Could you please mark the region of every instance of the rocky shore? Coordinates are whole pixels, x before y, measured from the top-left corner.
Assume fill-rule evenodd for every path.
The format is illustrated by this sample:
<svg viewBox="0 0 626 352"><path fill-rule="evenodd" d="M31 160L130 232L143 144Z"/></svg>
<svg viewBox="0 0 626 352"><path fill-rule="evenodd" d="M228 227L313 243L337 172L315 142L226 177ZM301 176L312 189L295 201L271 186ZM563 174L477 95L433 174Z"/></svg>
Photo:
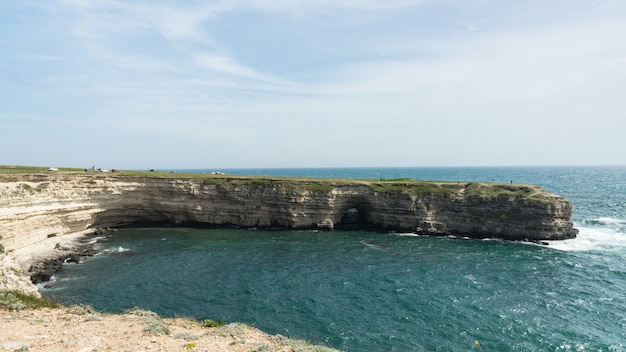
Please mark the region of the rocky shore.
<svg viewBox="0 0 626 352"><path fill-rule="evenodd" d="M99 229L94 232L86 234L85 237L80 239L75 243L69 246L63 245L58 241L55 245L53 251L41 259L32 262L28 270L32 284L38 284L49 281L54 274L62 269L63 264L76 264L81 263L84 258L92 256L100 252L94 248L95 238L103 236L107 233L103 229Z"/></svg>

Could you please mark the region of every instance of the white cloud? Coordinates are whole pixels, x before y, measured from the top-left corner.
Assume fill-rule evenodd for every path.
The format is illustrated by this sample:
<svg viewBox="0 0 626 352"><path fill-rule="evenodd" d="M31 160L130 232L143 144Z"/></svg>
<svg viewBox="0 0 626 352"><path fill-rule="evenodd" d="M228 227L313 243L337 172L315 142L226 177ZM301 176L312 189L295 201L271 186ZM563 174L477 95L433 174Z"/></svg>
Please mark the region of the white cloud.
<svg viewBox="0 0 626 352"><path fill-rule="evenodd" d="M348 65L338 71L326 73L327 82L317 88L317 93L332 95L348 95L363 94L370 95L409 92L421 93L423 97L451 96L459 103L490 103L512 101L533 101L551 99L570 99L575 101L592 85L599 89L606 89L609 94L613 83L621 85L626 74L625 67L618 64L626 53L626 49L619 44L626 33L626 24L614 22L551 28L533 31L502 33L488 33L468 38L441 40L436 43L426 42L424 46L413 44L414 58L404 60L380 60ZM391 47L404 45L406 38L400 38L399 43L385 43ZM423 57L418 53L429 52L431 57Z"/></svg>
<svg viewBox="0 0 626 352"><path fill-rule="evenodd" d="M147 3L106 0L83 1L79 0L59 0L61 4L67 5L69 10L74 10L79 17L74 26L74 34L88 38L105 36L109 34L126 35L139 31L154 31L169 39L188 38L197 38L199 34L199 24L215 16L215 8L208 6L179 6L157 1Z"/></svg>
<svg viewBox="0 0 626 352"><path fill-rule="evenodd" d="M204 53L202 54L196 55L196 62L202 67L211 71L231 75L240 76L245 78L249 78L257 80L272 80L272 79L248 67L246 67L237 63L232 59L222 55Z"/></svg>
<svg viewBox="0 0 626 352"><path fill-rule="evenodd" d="M259 9L267 11L276 11L285 12L304 13L314 11L330 11L338 9L346 10L365 11L396 10L416 6L432 0L363 0L359 1L347 0L326 0L308 1L286 0L248 0L248 1L238 1L238 7L243 8L251 5Z"/></svg>
<svg viewBox="0 0 626 352"><path fill-rule="evenodd" d="M506 12L491 12L491 0L468 3L420 1L300 1L278 0L192 2L92 0L59 0L60 7L49 5L41 15L47 25L40 27L26 21L22 27L33 31L20 37L13 31L10 42L0 43L0 58L19 57L23 60L3 61L0 70L18 78L4 84L5 99L2 104L16 121L21 116L53 118L62 129L55 134L70 134L76 120L91 134L122 136L119 150L149 146L164 153L167 146L188 156L188 163L204 154L198 150L228 149L235 158L228 166L289 166L296 160L313 165L373 165L414 165L427 158L433 164L481 164L490 154L496 154L488 163L533 163L533 158L543 158L554 143L554 137L577 136L582 142L570 145L572 155L583 152L584 135L596 125L606 128L594 141L596 149L620 144L612 139L623 126L624 101L621 96L626 89L626 48L621 44L626 34L624 22L597 12L594 16L545 19L533 27ZM365 16L336 28L332 22L347 13ZM501 153L493 153L493 144L514 146ZM476 31L468 31L462 24L481 24ZM468 9L476 11L461 19L456 15ZM428 11L421 15L420 6L427 3ZM532 136L533 144L521 147ZM559 161L557 155L544 162ZM169 140L163 147L156 140ZM249 32L261 28L262 34ZM44 45L47 41L61 44Z"/></svg>

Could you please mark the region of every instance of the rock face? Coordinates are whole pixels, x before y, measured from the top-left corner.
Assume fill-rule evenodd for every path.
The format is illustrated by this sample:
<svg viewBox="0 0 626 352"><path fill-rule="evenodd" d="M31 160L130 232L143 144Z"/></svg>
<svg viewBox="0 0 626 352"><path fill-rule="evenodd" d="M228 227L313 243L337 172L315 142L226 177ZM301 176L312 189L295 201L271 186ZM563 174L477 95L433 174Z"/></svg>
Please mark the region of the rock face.
<svg viewBox="0 0 626 352"><path fill-rule="evenodd" d="M573 238L577 232L571 221L572 206L566 199L534 186L472 183L430 183L426 184L355 181L346 180L340 181L262 179L220 176L201 179L144 177L92 174L36 174L32 175L0 175L0 242L6 253L56 237L100 227L117 227L140 224L171 224L189 226L233 226L267 228L308 229L350 228L395 231L434 235L458 235L478 238L491 237L515 240L549 240Z"/></svg>

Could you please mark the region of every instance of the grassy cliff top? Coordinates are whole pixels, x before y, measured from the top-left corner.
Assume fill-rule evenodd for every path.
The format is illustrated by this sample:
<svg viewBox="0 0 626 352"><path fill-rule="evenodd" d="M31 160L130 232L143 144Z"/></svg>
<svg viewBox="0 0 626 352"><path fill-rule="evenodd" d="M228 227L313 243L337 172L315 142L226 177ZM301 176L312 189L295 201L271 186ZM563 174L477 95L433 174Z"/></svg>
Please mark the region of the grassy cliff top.
<svg viewBox="0 0 626 352"><path fill-rule="evenodd" d="M77 175L97 177L105 175L109 177L118 177L176 179L190 179L199 180L208 185L214 185L229 190L239 186L258 187L269 187L298 192L307 191L319 193L327 193L338 187L359 185L366 186L378 193L399 193L413 195L432 195L446 197L478 198L486 200L504 197L527 201L545 201L553 195L537 186L502 183L476 182L460 182L416 180L406 178L396 179L348 179L297 177L251 176L216 174L182 173L151 171L115 170L105 172L93 171L77 168L60 168L51 172L48 167L28 166L14 166L0 165L0 181L3 175L62 175L66 176Z"/></svg>

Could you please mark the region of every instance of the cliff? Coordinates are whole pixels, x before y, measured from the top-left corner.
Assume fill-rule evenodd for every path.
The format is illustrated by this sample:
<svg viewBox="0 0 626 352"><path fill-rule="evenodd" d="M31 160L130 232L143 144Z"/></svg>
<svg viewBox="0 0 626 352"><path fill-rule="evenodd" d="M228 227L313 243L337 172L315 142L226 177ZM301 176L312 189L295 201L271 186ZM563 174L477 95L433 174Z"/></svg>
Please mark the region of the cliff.
<svg viewBox="0 0 626 352"><path fill-rule="evenodd" d="M398 181L323 180L216 176L179 177L174 175L165 177L85 173L81 174L46 174L0 175L0 242L7 253L53 238L100 227L117 227L138 224L160 224L257 227L266 228L309 229L353 228L395 231L434 235L456 235L479 238L492 237L515 240L551 240L575 237L577 231L573 229L571 220L572 206L566 199L534 186L501 184Z"/></svg>

